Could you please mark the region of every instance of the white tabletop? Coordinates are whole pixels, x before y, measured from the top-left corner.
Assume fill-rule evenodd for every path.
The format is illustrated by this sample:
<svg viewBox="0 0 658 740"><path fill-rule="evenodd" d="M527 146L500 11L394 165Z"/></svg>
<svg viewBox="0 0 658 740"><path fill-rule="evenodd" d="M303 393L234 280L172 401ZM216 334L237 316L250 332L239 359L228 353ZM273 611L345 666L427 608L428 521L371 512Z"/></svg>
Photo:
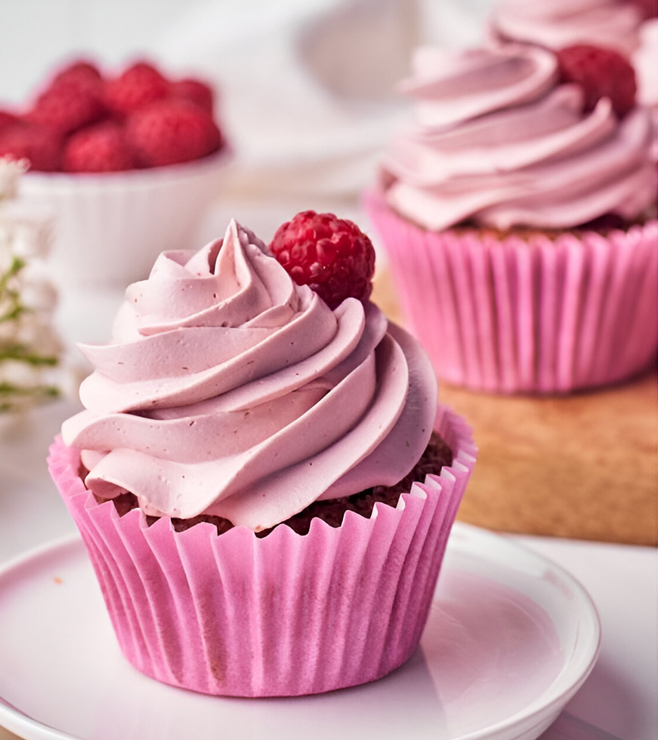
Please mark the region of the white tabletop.
<svg viewBox="0 0 658 740"><path fill-rule="evenodd" d="M654 740L658 735L658 551L653 548L525 536L512 537L561 565L581 582L592 596L600 615L602 626L602 647L596 666L584 685L567 706L560 732L547 733L546 740L607 738L606 733L622 740ZM40 408L24 419L11 423L0 418L0 565L20 553L66 534L75 532L75 528L48 475L46 465L47 450L62 421L80 408L77 401L62 400ZM109 336L111 319L121 299L121 292L100 290L86 296L70 296L61 306L60 321L67 338L82 341L102 341ZM0 740L15 738L0 727Z"/></svg>
<svg viewBox="0 0 658 740"><path fill-rule="evenodd" d="M600 656L591 675L567 707L568 714L623 740L654 740L658 735L658 655L657 642L658 608L658 552L652 548L572 541L526 536L513 536L519 541L563 566L583 584L593 598L602 622L602 646ZM42 408L18 425L6 426L0 433L0 564L20 553L50 540L76 531L47 473L45 461L48 446L63 420L77 408L72 402L61 401ZM584 737L606 737L591 730ZM0 740L12 737L0 728Z"/></svg>

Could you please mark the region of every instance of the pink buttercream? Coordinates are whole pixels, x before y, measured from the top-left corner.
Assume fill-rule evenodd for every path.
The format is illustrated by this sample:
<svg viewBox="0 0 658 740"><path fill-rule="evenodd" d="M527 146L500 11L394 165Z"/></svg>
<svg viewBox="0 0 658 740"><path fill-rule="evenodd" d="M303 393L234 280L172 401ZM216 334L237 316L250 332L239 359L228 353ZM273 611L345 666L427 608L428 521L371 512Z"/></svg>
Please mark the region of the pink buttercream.
<svg viewBox="0 0 658 740"><path fill-rule="evenodd" d="M499 0L493 12L491 25L494 32L507 39L539 44L552 49L557 49L579 43L588 43L616 48L626 54L632 53L638 47L640 27L643 19L642 13L634 4L625 0Z"/></svg>
<svg viewBox="0 0 658 740"><path fill-rule="evenodd" d="M190 518L202 513L222 516L256 531L276 525L316 500L352 494L374 485L391 485L404 477L422 454L430 435L436 409L436 381L431 365L413 338L388 322L376 306L348 298L334 312L307 286L297 286L255 236L232 221L224 238L198 251L165 252L158 258L148 280L130 285L114 326L111 344L81 348L96 369L82 384L80 394L86 410L64 423L62 431L66 444L82 450L82 461L90 471L85 483L92 492L106 498L131 490L145 514Z"/></svg>
<svg viewBox="0 0 658 740"><path fill-rule="evenodd" d="M439 231L468 219L477 224L507 229L517 225L544 228L571 228L611 212L631 220L639 216L655 199L656 173L651 154L652 132L649 111L638 107L619 122L607 98L602 98L591 113L583 113L582 89L574 84L559 84L556 56L551 52L537 47L508 45L500 47L454 52L420 48L413 59L413 77L402 84L402 90L416 99L416 121L393 140L384 164L388 203L399 213L426 228Z"/></svg>
<svg viewBox="0 0 658 740"><path fill-rule="evenodd" d="M654 112L658 109L658 18L652 18L643 24L640 33L640 43L631 60L635 68L638 86L638 97L641 103L647 107L652 108Z"/></svg>

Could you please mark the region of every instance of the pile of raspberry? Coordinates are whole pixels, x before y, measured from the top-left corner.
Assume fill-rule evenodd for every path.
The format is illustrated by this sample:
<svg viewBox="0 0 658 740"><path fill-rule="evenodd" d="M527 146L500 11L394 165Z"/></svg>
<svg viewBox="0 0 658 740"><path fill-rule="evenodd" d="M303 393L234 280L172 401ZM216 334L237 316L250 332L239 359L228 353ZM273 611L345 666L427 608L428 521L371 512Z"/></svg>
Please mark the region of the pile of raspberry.
<svg viewBox="0 0 658 740"><path fill-rule="evenodd" d="M154 64L144 61L135 62L116 75L104 75L96 64L85 59L69 64L54 75L25 111L0 110L0 156L28 160L32 171L83 173L122 171L156 167L192 161L208 156L223 147L222 134L213 116L213 89L206 83L195 78L169 79Z"/></svg>

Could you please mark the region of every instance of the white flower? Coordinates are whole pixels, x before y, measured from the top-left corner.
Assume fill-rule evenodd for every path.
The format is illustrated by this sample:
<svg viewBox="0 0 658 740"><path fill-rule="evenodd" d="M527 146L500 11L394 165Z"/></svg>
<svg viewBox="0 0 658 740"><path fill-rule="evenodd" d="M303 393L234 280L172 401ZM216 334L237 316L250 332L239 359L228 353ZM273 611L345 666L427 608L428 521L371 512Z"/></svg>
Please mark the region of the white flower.
<svg viewBox="0 0 658 740"><path fill-rule="evenodd" d="M57 305L58 299L57 291L51 279L46 266L41 260L35 260L27 263L21 272L22 287L20 291L22 305L29 311L51 315Z"/></svg>
<svg viewBox="0 0 658 740"><path fill-rule="evenodd" d="M9 199L15 197L19 178L21 174L27 170L28 166L27 160L15 161L6 157L0 157L0 199Z"/></svg>
<svg viewBox="0 0 658 740"><path fill-rule="evenodd" d="M53 316L58 294L42 259L46 253L50 243L50 223L33 212L28 211L14 200L18 177L25 169L19 164L0 158L0 412L22 410L55 394L61 382L60 360L63 348L53 324Z"/></svg>
<svg viewBox="0 0 658 740"><path fill-rule="evenodd" d="M52 241L52 221L41 216L31 210L27 210L24 205L16 202L3 203L0 217L4 230L8 232L11 243L11 252L20 258L45 257L49 251Z"/></svg>

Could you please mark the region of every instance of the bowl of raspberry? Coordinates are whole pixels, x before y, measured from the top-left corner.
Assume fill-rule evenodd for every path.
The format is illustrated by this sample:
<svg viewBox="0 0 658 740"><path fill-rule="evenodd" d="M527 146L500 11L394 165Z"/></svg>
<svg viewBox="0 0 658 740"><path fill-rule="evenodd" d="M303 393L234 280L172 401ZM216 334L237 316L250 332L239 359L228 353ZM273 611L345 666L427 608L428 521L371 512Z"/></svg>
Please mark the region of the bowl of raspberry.
<svg viewBox="0 0 658 740"><path fill-rule="evenodd" d="M51 266L55 279L63 286L111 285L119 287L147 276L155 256L162 251L187 247L197 224L218 196L230 154L217 120L214 89L198 78L173 78L148 61L135 61L115 73L103 72L93 61L75 60L57 70L23 111L0 110L0 155L29 162L29 169L21 183L21 195L27 203L53 218Z"/></svg>

